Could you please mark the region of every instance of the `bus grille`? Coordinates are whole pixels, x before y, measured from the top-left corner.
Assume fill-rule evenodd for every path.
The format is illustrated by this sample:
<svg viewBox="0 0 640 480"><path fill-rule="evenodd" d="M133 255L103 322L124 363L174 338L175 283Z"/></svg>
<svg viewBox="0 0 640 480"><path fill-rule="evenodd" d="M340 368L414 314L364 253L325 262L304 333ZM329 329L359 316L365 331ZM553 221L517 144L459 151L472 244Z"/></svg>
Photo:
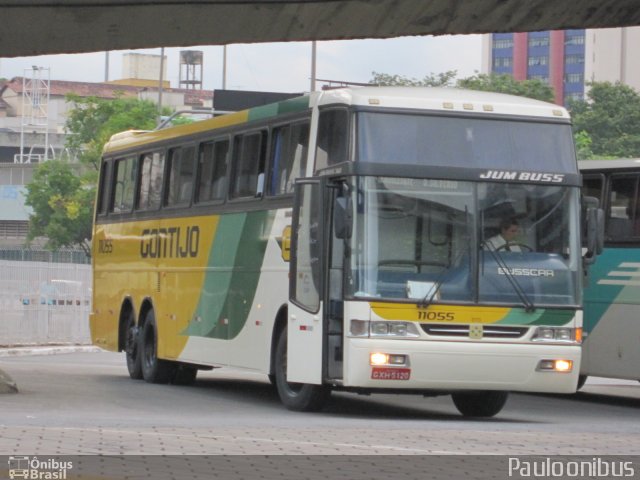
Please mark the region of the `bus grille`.
<svg viewBox="0 0 640 480"><path fill-rule="evenodd" d="M424 332L430 335L436 336L470 337L470 325L428 324L423 323L421 326ZM499 325L483 325L482 338L519 338L525 335L528 331L528 327L501 326Z"/></svg>

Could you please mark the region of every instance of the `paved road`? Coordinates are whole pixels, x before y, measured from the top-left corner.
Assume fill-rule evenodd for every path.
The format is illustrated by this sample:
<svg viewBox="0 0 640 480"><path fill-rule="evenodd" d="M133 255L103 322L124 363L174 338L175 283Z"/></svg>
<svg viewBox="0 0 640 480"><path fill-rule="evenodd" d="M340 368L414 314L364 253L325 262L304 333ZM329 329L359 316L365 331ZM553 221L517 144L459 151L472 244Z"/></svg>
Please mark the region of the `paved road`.
<svg viewBox="0 0 640 480"><path fill-rule="evenodd" d="M487 420L469 420L459 416L449 397L425 398L414 396L381 395L366 397L349 394L334 394L331 404L321 413L294 413L283 408L265 377L221 369L202 373L194 386L188 387L149 384L128 379L122 354L101 352L0 358L0 367L12 376L20 388L20 393L0 396L0 455L21 455L134 454L237 454L370 455L439 454L572 455L637 454L640 450L640 383L605 380L586 385L586 392L573 396L513 395L499 417Z"/></svg>

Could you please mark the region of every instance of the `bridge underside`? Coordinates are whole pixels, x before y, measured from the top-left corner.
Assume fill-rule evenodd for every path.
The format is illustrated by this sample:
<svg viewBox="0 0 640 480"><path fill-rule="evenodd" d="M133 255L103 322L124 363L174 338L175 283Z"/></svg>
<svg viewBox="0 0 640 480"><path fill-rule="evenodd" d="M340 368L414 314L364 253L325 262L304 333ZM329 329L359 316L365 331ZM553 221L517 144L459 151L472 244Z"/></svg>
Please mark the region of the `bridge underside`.
<svg viewBox="0 0 640 480"><path fill-rule="evenodd" d="M408 35L432 35L581 28L592 28L640 25L640 11L637 0L291 0L0 0L0 36L0 56L8 57L166 46L208 45L238 43L364 38L384 38Z"/></svg>

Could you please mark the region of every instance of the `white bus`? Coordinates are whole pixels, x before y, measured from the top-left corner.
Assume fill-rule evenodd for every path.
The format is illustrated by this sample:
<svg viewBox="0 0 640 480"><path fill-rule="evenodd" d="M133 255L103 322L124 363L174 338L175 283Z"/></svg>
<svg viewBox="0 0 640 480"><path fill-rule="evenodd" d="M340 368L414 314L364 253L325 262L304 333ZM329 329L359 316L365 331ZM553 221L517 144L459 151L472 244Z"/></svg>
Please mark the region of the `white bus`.
<svg viewBox="0 0 640 480"><path fill-rule="evenodd" d="M572 393L576 388L581 354L583 261L580 252L580 183L568 114L562 107L524 98L454 89L365 87L332 90L166 130L118 134L104 149L94 231L92 336L97 346L126 352L130 377L155 382L190 383L199 369L228 365L269 375L283 403L292 410L321 409L332 390L366 393L450 394L462 415L493 416L503 408L509 391ZM508 241L494 242L507 222L511 231Z"/></svg>

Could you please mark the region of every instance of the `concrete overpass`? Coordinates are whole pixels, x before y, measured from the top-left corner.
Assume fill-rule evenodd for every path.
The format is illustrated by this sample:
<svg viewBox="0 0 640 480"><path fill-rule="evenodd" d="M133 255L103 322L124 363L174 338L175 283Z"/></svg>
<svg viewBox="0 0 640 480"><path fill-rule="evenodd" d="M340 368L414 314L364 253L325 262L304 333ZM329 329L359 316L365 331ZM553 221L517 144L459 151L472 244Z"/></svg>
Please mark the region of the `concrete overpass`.
<svg viewBox="0 0 640 480"><path fill-rule="evenodd" d="M640 25L640 2L636 0L0 0L0 35L1 55L7 57L167 46L207 45L237 43L365 38L383 38L407 35L431 35L580 28L591 28Z"/></svg>

